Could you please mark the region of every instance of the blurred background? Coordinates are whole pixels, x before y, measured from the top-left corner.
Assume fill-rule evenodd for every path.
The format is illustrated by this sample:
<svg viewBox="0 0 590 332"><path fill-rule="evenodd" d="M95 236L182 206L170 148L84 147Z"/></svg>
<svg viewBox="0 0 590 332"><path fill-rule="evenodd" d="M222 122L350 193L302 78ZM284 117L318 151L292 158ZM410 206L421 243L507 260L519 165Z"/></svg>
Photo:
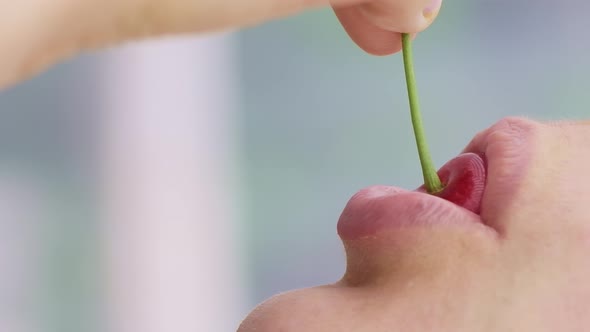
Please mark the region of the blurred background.
<svg viewBox="0 0 590 332"><path fill-rule="evenodd" d="M421 184L421 174L411 130L401 55L374 57L365 54L350 41L330 10L324 9L231 34L143 42L74 58L31 80L0 93L0 332L173 331L232 331L255 305L277 292L337 281L345 269L343 251L335 231L337 219L348 199L358 190L371 184L391 184L413 189ZM459 152L474 134L507 115L522 115L539 119L581 118L588 116L590 76L589 5L586 1L526 0L458 0L445 3L437 21L414 42L415 63L424 119L435 163L440 166Z"/></svg>

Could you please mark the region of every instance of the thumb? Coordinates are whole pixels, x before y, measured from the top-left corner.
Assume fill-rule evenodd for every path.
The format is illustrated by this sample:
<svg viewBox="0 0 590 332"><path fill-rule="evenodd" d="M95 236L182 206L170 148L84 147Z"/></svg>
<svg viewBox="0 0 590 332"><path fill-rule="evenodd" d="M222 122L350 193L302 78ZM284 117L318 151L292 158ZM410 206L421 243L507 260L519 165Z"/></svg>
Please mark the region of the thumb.
<svg viewBox="0 0 590 332"><path fill-rule="evenodd" d="M346 31L354 42L368 53L376 55L385 55L395 53L401 50L401 33L417 33L426 29L434 20L438 14L442 4L442 0L375 0L350 6L333 5L336 14Z"/></svg>

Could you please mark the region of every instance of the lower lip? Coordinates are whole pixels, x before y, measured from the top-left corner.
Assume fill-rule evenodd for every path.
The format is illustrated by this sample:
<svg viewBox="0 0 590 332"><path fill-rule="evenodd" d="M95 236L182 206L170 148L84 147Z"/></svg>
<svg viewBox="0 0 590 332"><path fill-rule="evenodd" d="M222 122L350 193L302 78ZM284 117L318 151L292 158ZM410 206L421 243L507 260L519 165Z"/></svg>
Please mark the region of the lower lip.
<svg viewBox="0 0 590 332"><path fill-rule="evenodd" d="M338 222L338 233L342 239L354 240L374 236L381 232L400 228L432 226L462 225L467 227L488 228L483 223L479 215L485 180L485 158L471 154L459 156L443 166L439 172L443 184L449 184L443 191L434 195L427 194L423 186L413 191L387 186L373 186L360 191L352 197L346 206ZM476 182L465 181L465 179L474 179L474 174L468 174L474 170ZM478 173L483 168L483 174Z"/></svg>

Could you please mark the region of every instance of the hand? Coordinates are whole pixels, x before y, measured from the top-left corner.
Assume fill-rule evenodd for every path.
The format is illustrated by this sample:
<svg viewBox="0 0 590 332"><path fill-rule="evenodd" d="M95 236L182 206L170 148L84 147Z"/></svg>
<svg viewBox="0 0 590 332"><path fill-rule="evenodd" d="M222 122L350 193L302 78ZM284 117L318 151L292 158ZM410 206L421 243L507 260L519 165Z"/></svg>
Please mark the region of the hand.
<svg viewBox="0 0 590 332"><path fill-rule="evenodd" d="M587 331L590 324L590 262L587 257L590 250L590 149L590 122L541 123L518 118L507 118L477 135L464 151L473 161L482 156L486 172L469 176L486 178L479 215L440 198L423 193L382 186L368 188L355 195L347 205L339 221L338 230L347 254L347 268L344 277L333 285L295 291L274 297L254 310L241 326L240 332L301 331L370 331L374 332L397 331L483 332L508 331ZM459 163L449 163L465 169L450 169L451 173L468 174L471 166ZM463 186L463 194L470 196L474 189Z"/></svg>
<svg viewBox="0 0 590 332"><path fill-rule="evenodd" d="M3 52L0 61L0 88L31 76L60 60L84 51L135 39L167 35L214 31L222 29L246 27L328 4L328 0L105 0L18 0L5 5L0 12L0 48ZM400 32L416 33L425 29L437 15L441 0L332 0L332 4L339 18L352 39L369 53L382 55L397 52L400 48Z"/></svg>

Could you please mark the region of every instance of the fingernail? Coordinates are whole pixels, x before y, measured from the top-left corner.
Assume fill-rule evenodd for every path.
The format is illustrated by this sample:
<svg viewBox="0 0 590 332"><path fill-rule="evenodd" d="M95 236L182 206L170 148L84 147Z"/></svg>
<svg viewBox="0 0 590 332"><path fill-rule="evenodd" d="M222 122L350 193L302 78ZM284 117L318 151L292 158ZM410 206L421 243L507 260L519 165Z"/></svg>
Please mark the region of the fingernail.
<svg viewBox="0 0 590 332"><path fill-rule="evenodd" d="M427 19L431 19L437 14L440 9L442 2L442 0L431 0L429 4L423 11L423 16Z"/></svg>

